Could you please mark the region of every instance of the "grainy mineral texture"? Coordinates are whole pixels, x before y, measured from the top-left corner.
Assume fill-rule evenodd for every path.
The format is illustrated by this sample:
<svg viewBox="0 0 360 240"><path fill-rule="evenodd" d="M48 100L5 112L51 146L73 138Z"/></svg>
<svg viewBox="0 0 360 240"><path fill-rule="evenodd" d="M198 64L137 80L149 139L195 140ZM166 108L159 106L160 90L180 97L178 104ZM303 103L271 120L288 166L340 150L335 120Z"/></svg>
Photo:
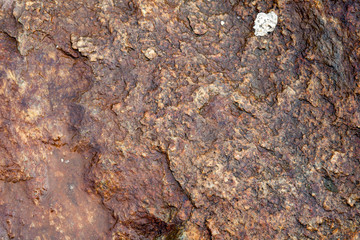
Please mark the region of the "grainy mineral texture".
<svg viewBox="0 0 360 240"><path fill-rule="evenodd" d="M0 239L83 239L156 240L331 239L360 239L360 2L356 0L240 0L0 0ZM279 18L274 31L264 36L254 36L254 20L259 12L274 12Z"/></svg>

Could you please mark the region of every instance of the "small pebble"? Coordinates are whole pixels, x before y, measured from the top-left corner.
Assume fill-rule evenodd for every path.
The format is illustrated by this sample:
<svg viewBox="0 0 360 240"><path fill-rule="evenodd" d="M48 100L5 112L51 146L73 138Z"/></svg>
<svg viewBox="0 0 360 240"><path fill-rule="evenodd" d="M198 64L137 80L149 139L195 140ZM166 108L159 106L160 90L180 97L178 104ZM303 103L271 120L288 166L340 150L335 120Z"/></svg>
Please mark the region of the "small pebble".
<svg viewBox="0 0 360 240"><path fill-rule="evenodd" d="M148 48L144 53L145 57L149 59L149 60L153 60L157 55L157 53L156 53L154 48Z"/></svg>

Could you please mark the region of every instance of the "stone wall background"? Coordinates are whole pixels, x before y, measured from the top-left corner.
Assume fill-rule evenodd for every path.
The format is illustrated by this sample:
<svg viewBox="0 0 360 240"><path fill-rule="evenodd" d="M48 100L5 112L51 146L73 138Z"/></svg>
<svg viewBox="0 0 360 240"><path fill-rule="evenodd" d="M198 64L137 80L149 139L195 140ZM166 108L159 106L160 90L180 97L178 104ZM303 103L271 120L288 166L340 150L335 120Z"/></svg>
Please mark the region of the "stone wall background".
<svg viewBox="0 0 360 240"><path fill-rule="evenodd" d="M0 238L5 239L288 239L360 239L360 87L360 2L324 0L311 1L165 0L55 0L0 0ZM273 33L263 37L256 37L252 28L257 13L274 11L280 19Z"/></svg>

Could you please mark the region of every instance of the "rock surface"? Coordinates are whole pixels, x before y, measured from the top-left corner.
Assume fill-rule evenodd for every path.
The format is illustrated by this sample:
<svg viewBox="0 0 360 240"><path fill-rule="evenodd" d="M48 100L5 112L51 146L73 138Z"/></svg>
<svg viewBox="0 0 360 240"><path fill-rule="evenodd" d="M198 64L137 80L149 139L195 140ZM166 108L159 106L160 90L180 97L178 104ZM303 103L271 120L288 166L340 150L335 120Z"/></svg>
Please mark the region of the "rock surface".
<svg viewBox="0 0 360 240"><path fill-rule="evenodd" d="M195 239L360 239L360 2L324 0L315 1L205 0L57 0L0 0L0 239ZM254 36L253 26L257 13L274 11L279 18L275 31L263 37Z"/></svg>

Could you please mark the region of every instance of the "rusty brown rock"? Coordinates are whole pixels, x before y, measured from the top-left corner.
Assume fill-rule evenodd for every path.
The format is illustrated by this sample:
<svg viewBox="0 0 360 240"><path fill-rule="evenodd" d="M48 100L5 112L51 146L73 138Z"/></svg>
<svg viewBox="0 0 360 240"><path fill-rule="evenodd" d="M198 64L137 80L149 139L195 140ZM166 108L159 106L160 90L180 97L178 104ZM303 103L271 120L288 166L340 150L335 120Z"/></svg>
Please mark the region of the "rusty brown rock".
<svg viewBox="0 0 360 240"><path fill-rule="evenodd" d="M360 3L356 1L285 1L141 0L80 0L76 1L0 0L0 239L162 239L359 239L360 226ZM262 37L254 36L253 26L257 13L273 11L280 17L274 32Z"/></svg>

